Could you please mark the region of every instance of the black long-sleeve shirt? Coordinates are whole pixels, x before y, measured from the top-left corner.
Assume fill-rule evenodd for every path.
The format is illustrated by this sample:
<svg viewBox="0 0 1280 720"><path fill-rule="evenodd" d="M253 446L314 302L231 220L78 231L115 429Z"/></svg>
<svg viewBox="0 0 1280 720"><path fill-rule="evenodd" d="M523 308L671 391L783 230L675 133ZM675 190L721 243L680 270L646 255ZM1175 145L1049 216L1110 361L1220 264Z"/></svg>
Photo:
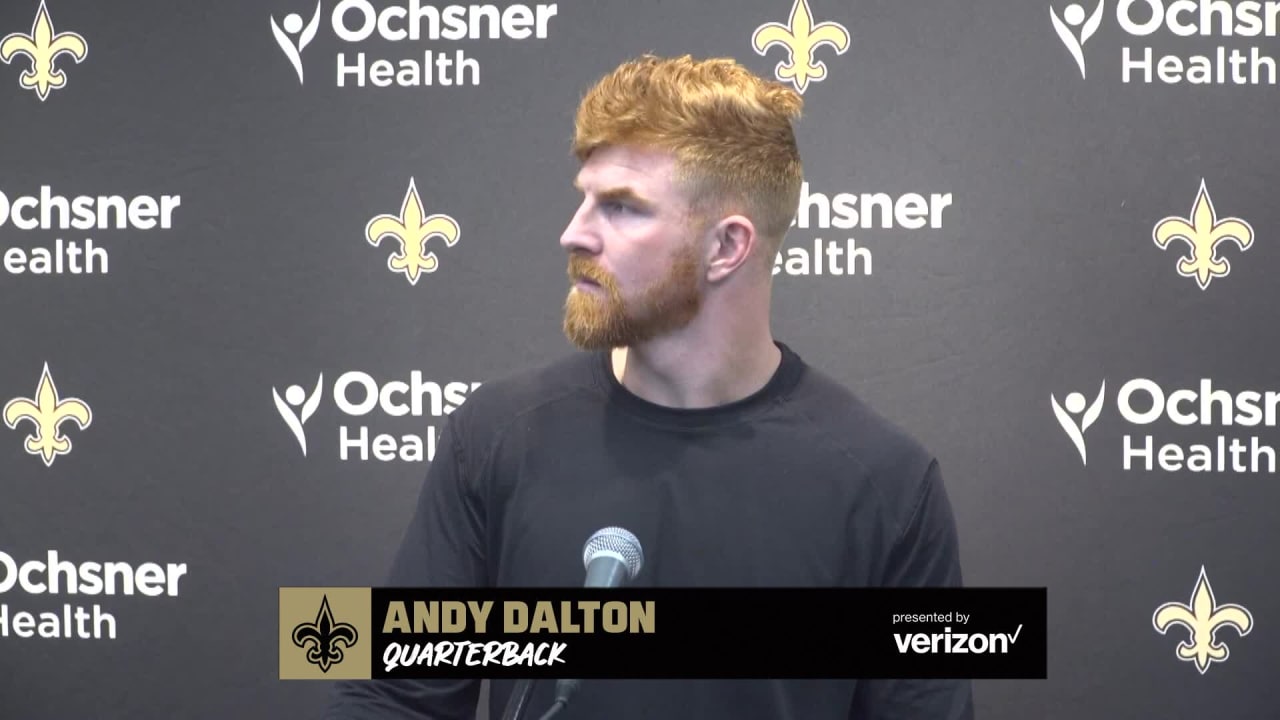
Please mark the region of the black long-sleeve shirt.
<svg viewBox="0 0 1280 720"><path fill-rule="evenodd" d="M411 587L580 586L583 580L582 545L595 530L612 525L627 528L641 540L645 564L632 586L960 586L961 574L955 523L936 459L911 436L864 404L851 391L805 362L782 342L782 363L764 388L743 400L707 409L676 409L653 404L627 391L612 373L609 352L577 353L529 372L486 383L450 416L386 585ZM558 720L598 719L969 720L973 717L970 681L944 680L586 680ZM326 720L474 718L480 681L425 681L339 682ZM490 685L490 714L498 719L515 682L498 680ZM528 718L539 717L551 705L554 683L546 681L533 693Z"/></svg>

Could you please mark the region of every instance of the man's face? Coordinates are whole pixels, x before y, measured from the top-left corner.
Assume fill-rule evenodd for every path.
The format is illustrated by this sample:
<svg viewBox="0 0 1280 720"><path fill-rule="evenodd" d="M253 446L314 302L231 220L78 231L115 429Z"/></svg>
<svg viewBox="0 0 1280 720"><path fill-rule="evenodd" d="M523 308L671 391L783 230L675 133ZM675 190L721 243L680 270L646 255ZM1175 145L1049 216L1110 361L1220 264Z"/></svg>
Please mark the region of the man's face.
<svg viewBox="0 0 1280 720"><path fill-rule="evenodd" d="M595 151L583 165L574 183L585 198L562 235L561 244L569 253L568 275L572 286L565 303L564 331L569 340L582 349L598 350L638 344L686 326L698 313L702 300L700 244L688 214L688 202L674 180L674 158L665 152L617 147Z"/></svg>

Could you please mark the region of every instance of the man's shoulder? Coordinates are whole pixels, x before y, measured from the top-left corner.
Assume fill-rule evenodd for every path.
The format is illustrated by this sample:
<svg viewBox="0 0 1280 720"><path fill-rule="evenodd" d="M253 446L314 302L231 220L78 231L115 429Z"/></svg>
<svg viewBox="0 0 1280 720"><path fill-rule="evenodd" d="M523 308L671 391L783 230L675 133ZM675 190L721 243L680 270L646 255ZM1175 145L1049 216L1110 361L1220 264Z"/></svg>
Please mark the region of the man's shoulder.
<svg viewBox="0 0 1280 720"><path fill-rule="evenodd" d="M508 372L482 382L468 394L466 401L454 411L452 420L467 432L489 432L530 411L573 395L591 391L596 382L593 363L598 362L598 357L589 352L572 352L517 370Z"/></svg>
<svg viewBox="0 0 1280 720"><path fill-rule="evenodd" d="M866 478L880 487L882 493L910 496L916 491L936 459L933 453L912 431L866 400L850 386L840 381L824 370L809 365L802 380L793 390L788 405L811 426L810 430L829 446L851 459L864 471Z"/></svg>
<svg viewBox="0 0 1280 720"><path fill-rule="evenodd" d="M895 539L901 537L918 518L924 505L936 505L939 499L945 499L940 465L934 453L910 430L863 398L854 389L822 371L810 368L794 391L791 406L806 418L813 434L839 453L842 461L847 461L850 469L845 479L869 491L869 497L875 498L889 531Z"/></svg>

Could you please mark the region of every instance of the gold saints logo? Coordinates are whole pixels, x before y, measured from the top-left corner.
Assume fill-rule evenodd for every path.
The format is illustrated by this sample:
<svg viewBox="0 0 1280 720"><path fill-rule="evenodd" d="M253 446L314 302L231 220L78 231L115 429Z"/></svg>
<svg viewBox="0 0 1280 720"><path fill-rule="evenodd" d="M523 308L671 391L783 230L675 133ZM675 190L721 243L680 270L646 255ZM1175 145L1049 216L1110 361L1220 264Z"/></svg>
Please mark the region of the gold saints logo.
<svg viewBox="0 0 1280 720"><path fill-rule="evenodd" d="M438 269L438 259L434 252L425 252L427 240L437 236L450 248L458 242L460 230L457 222L447 215L435 214L424 218L424 210L412 177L399 216L385 214L379 215L370 220L366 227L366 238L371 245L378 246L384 237L390 237L398 242L399 250L388 258L388 268L394 272L403 272L411 284L416 284L421 273L431 273Z"/></svg>
<svg viewBox="0 0 1280 720"><path fill-rule="evenodd" d="M362 636L373 637L371 588L333 587L281 587L279 597L279 620L275 629L278 639L280 680L370 679L373 665L372 646L368 640L360 641ZM333 607L348 622L335 622Z"/></svg>
<svg viewBox="0 0 1280 720"><path fill-rule="evenodd" d="M835 48L836 54L842 54L847 50L851 35L844 26L834 22L824 22L814 25L812 12L807 0L795 0L787 24L773 22L764 24L757 28L752 37L752 44L757 53L764 56L770 47L776 44L783 46L788 53L789 61L780 62L775 69L775 77L782 81L790 81L800 93L804 93L810 82L819 82L827 77L827 66L821 61L815 62L814 51L823 44Z"/></svg>
<svg viewBox="0 0 1280 720"><path fill-rule="evenodd" d="M42 0L30 34L13 33L0 40L0 59L8 65L16 55L25 55L30 61L31 69L20 76L20 85L25 89L34 89L41 102L47 98L51 90L64 87L67 81L65 73L54 67L55 60L62 54L67 54L78 63L83 61L87 55L87 43L80 34L67 32L55 33L44 1Z"/></svg>
<svg viewBox="0 0 1280 720"><path fill-rule="evenodd" d="M1179 274L1185 277L1194 277L1202 290L1206 289L1214 277L1226 277L1231 269L1227 259L1217 257L1219 245L1225 241L1232 240L1244 251L1251 246L1254 235L1252 227L1246 222L1238 218L1218 219L1202 178L1199 191L1189 218L1173 216L1164 219L1155 226L1153 233L1155 244L1164 251L1173 239L1185 240L1190 249L1190 256L1181 257L1177 266Z"/></svg>
<svg viewBox="0 0 1280 720"><path fill-rule="evenodd" d="M1176 655L1180 660L1193 661L1200 673L1204 674L1213 661L1224 662L1230 654L1226 645L1216 640L1215 635L1218 629L1228 626L1235 628L1241 637L1249 634L1253 625L1252 614L1245 608L1237 604L1218 605L1202 565L1198 580L1192 594L1190 605L1174 602L1162 604L1153 614L1153 626L1163 635L1172 625L1181 625L1190 632L1189 640L1182 642L1177 646Z"/></svg>
<svg viewBox="0 0 1280 720"><path fill-rule="evenodd" d="M344 657L343 646L350 648L356 644L358 637L357 629L349 623L336 623L329 606L327 595L324 595L316 620L311 623L302 623L294 627L292 634L294 645L307 650L306 656L307 661L318 666L326 674L331 666L341 663Z"/></svg>
<svg viewBox="0 0 1280 720"><path fill-rule="evenodd" d="M29 420L35 427L35 432L27 437L24 447L28 453L41 456L46 466L50 466L57 455L70 453L72 446L70 439L60 433L60 425L67 420L73 420L82 430L91 424L91 411L88 405L76 398L59 399L58 392L49 371L46 362L34 398L16 398L8 402L3 409L4 423L13 430L21 420Z"/></svg>

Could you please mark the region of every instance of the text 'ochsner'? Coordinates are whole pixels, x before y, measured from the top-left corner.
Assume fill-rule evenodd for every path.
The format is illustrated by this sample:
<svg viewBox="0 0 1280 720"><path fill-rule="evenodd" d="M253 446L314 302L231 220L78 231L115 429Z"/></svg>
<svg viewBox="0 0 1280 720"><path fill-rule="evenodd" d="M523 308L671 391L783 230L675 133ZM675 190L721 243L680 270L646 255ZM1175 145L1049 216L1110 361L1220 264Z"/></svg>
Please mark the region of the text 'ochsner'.
<svg viewBox="0 0 1280 720"><path fill-rule="evenodd" d="M385 43L419 43L423 41L470 41L465 47L475 49L475 41L547 39L549 22L558 12L557 4L513 4L501 9L492 4L435 6L422 4L415 0L406 5L393 5L379 9L367 0L344 0L336 5L331 16L332 31L340 41L362 47L373 41L374 52L381 52ZM447 48L436 42L430 47L420 46L420 54L379 57L361 50L351 53L339 52L335 58L337 87L417 87L479 85L481 77L480 62L461 47Z"/></svg>

